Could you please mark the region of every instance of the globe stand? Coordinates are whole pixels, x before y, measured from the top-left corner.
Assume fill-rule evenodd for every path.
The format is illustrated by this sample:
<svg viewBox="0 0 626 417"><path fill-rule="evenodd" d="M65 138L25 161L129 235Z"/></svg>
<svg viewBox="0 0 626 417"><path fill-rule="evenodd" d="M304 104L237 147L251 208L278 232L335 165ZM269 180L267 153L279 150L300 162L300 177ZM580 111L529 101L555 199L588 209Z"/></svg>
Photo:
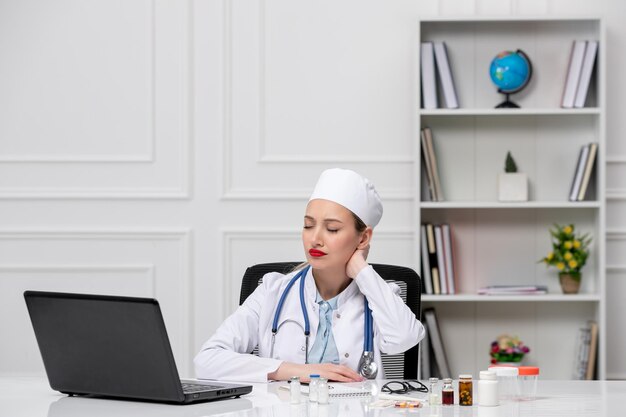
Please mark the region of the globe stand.
<svg viewBox="0 0 626 417"><path fill-rule="evenodd" d="M499 93L504 94L505 94L506 100L494 107L497 108L520 108L520 106L513 102L509 100L510 94L511 93L506 93L500 90L498 90Z"/></svg>

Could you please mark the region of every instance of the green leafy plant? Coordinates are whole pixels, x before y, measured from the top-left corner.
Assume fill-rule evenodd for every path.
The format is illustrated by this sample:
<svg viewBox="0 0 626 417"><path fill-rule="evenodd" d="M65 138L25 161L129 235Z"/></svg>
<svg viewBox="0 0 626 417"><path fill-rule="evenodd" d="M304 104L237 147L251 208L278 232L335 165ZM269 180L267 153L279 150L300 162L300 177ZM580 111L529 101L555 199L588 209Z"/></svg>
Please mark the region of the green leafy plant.
<svg viewBox="0 0 626 417"><path fill-rule="evenodd" d="M510 151L507 154L505 162L505 172L508 173L515 173L518 171L517 166L514 159L513 158Z"/></svg>
<svg viewBox="0 0 626 417"><path fill-rule="evenodd" d="M530 353L530 348L523 343L517 336L512 336L505 334L498 336L497 340L492 342L490 349L491 363L494 364L498 362L521 362L525 354Z"/></svg>
<svg viewBox="0 0 626 417"><path fill-rule="evenodd" d="M562 226L555 223L554 228L550 229L550 233L552 238L552 250L543 258L538 262L543 262L548 266L554 266L562 273L570 274L574 278L580 280L580 271L585 264L589 254L588 248L591 241L589 234L580 235L575 232L575 226L572 224Z"/></svg>

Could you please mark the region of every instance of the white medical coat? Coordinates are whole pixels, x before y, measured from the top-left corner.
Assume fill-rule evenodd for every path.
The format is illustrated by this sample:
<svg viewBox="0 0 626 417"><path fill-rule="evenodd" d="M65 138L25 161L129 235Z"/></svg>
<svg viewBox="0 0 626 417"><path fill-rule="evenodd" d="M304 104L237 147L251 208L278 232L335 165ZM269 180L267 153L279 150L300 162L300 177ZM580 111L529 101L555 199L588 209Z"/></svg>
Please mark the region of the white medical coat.
<svg viewBox="0 0 626 417"><path fill-rule="evenodd" d="M267 374L276 370L283 361L305 364L305 352L304 320L299 295L299 280L291 289L285 300L279 321L279 330L276 335L273 357L270 356L272 337L272 325L278 301L295 272L287 275L271 273L265 275L262 283L235 312L223 322L212 337L204 344L194 360L197 377L206 379L259 382L267 382ZM364 331L364 294L367 298L373 316L375 361L378 365L378 378L385 378L379 352L390 354L402 353L417 344L424 337L424 328L398 294L399 286L384 281L369 265L362 270L346 289L338 295L337 309L333 313L332 329L341 364L358 371L358 364L363 351ZM315 302L317 291L311 269L305 277L305 303L310 323L309 351L315 340L319 323L319 305ZM259 356L249 354L258 344Z"/></svg>

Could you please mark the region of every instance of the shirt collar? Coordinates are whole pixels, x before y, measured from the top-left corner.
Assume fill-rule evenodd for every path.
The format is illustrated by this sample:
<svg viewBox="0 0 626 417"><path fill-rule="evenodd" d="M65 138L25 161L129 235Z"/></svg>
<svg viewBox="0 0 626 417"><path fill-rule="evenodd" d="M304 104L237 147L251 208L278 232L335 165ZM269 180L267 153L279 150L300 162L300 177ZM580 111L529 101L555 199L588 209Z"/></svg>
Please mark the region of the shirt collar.
<svg viewBox="0 0 626 417"><path fill-rule="evenodd" d="M316 291L316 298L315 302L320 305L325 302L327 302L330 306L332 310L336 310L337 308L337 303L339 296L339 295L336 296L328 300L324 300L320 294L319 291Z"/></svg>

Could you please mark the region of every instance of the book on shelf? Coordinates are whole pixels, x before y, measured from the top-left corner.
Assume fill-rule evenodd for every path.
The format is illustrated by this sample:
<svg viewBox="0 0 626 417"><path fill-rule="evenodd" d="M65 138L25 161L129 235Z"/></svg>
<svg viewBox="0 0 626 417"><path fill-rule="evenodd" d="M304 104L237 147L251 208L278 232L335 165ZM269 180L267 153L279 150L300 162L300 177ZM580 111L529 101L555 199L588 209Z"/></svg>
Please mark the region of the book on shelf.
<svg viewBox="0 0 626 417"><path fill-rule="evenodd" d="M548 290L547 286L539 285L494 285L490 286L483 287L478 290L478 295L512 295L510 296L519 295L538 295L547 294Z"/></svg>
<svg viewBox="0 0 626 417"><path fill-rule="evenodd" d="M434 42L433 44L434 48L435 60L441 86L441 90L442 90L446 108L455 109L459 107L458 99L452 75L447 48L445 42Z"/></svg>
<svg viewBox="0 0 626 417"><path fill-rule="evenodd" d="M437 372L430 371L432 374L441 378L447 378L452 376L446 354L442 336L436 314L434 308L428 308L423 311L423 315L425 319L426 331L429 335L429 339L431 343L433 352L434 362Z"/></svg>
<svg viewBox="0 0 626 417"><path fill-rule="evenodd" d="M421 133L420 138L422 152L422 158L424 162L424 168L426 180L428 194L430 201L437 201L437 197L434 180L433 171L431 164L431 160L427 137L425 129L422 129Z"/></svg>
<svg viewBox="0 0 626 417"><path fill-rule="evenodd" d="M422 102L422 107L425 109L434 109L438 107L437 89L436 82L435 61L433 43L431 42L422 42L420 50L421 64L421 80Z"/></svg>
<svg viewBox="0 0 626 417"><path fill-rule="evenodd" d="M436 225L429 223L421 224L420 230L421 234L421 265L425 290L425 294L455 294L454 259L454 253L452 249L453 242L450 225L445 223Z"/></svg>
<svg viewBox="0 0 626 417"><path fill-rule="evenodd" d="M594 168L598 145L598 144L594 142L589 144L589 150L588 155L585 162L585 167L582 178L579 192L577 198L578 201L582 201L586 199L585 198L592 172Z"/></svg>
<svg viewBox="0 0 626 417"><path fill-rule="evenodd" d="M595 370L597 358L598 334L598 326L596 321L589 320L584 327L579 328L577 337L573 379L580 380L592 380L595 376Z"/></svg>
<svg viewBox="0 0 626 417"><path fill-rule="evenodd" d="M425 331L424 337L420 342L418 363L419 369L419 379L427 379L431 377L432 373L431 369L432 353L432 349L429 336L429 332Z"/></svg>
<svg viewBox="0 0 626 417"><path fill-rule="evenodd" d="M436 156L434 149L434 145L432 131L429 127L423 128L421 133L422 139L425 143L427 155L425 157L429 157L429 162L427 165L427 169L430 165L431 173L429 177L432 177L433 186L432 187L434 190L434 196L433 201L444 201L438 170L438 166Z"/></svg>
<svg viewBox="0 0 626 417"><path fill-rule="evenodd" d="M426 231L428 246L428 259L431 273L431 277L433 290L433 294L441 294L438 260L437 259L435 239L434 232L434 226L431 224L426 224Z"/></svg>
<svg viewBox="0 0 626 417"><path fill-rule="evenodd" d="M569 62L568 70L562 98L561 106L564 108L573 108L576 96L576 93L580 79L587 43L583 40L574 40L572 46Z"/></svg>
<svg viewBox="0 0 626 417"><path fill-rule="evenodd" d="M595 376L595 370L597 358L598 334L598 326L597 322L593 321L588 321L589 335L589 346L587 358L587 364L585 376L585 379L589 380L593 380Z"/></svg>
<svg viewBox="0 0 626 417"><path fill-rule="evenodd" d="M570 191L569 198L570 201L578 201L578 194L580 190L580 187L582 180L589 151L589 145L583 145L580 150L575 172Z"/></svg>
<svg viewBox="0 0 626 417"><path fill-rule="evenodd" d="M449 294L456 294L455 285L454 260L453 256L452 243L452 239L451 226L448 224L442 224L442 230L444 247L445 253L446 271L446 275L448 280L448 284L447 286Z"/></svg>
<svg viewBox="0 0 626 417"><path fill-rule="evenodd" d="M420 231L421 253L422 278L424 285L423 287L426 294L433 294L433 290L431 272L430 264L429 259L429 253L427 237L426 226L421 224Z"/></svg>
<svg viewBox="0 0 626 417"><path fill-rule="evenodd" d="M442 229L440 225L435 225L434 227L436 251L439 268L440 288L441 294L449 294L448 287L448 281L446 268L445 249L443 245L443 240Z"/></svg>
<svg viewBox="0 0 626 417"><path fill-rule="evenodd" d="M574 107L579 108L583 108L586 101L591 80L598 49L598 41L587 41L579 82L578 84L574 102Z"/></svg>

